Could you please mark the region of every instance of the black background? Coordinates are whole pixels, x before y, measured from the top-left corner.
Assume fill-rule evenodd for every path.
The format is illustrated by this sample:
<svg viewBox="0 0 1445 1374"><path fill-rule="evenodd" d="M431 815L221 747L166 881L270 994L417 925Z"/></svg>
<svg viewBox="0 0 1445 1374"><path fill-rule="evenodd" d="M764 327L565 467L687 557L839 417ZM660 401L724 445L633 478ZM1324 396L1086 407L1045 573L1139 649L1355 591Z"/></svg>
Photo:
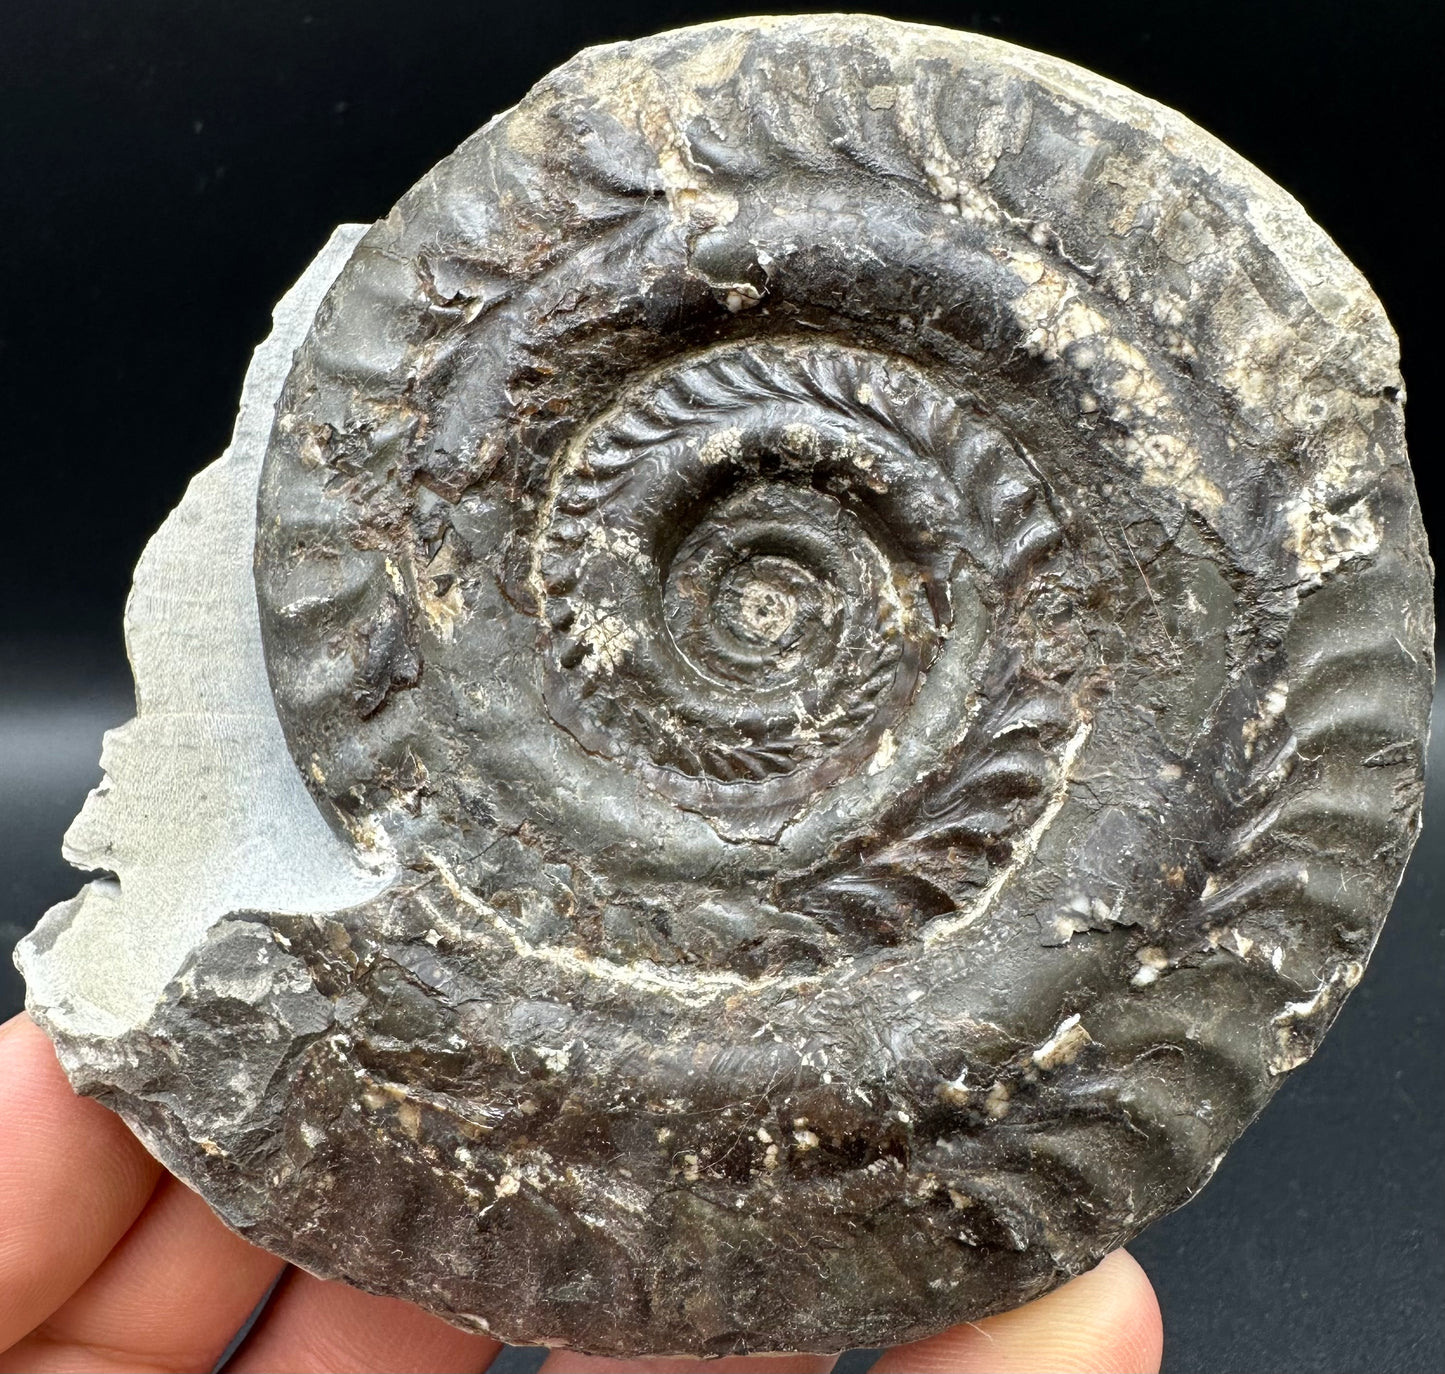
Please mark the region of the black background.
<svg viewBox="0 0 1445 1374"><path fill-rule="evenodd" d="M269 309L339 222L376 219L441 156L579 47L742 11L736 6L609 0L317 0L0 0L0 522L0 944L78 884L57 854L60 835L97 773L99 733L131 712L119 623L131 566L191 475L225 447L248 354L269 329ZM1444 794L1434 786L1430 823L1375 961L1315 1063L1294 1077L1198 1202L1154 1227L1133 1246L1162 1292L1169 1370L1433 1371L1445 1367L1442 1154L1445 1112L1441 899L1445 886ZM1292 191L1373 282L1402 338L1411 446L1426 519L1438 543L1445 522L1436 465L1441 439L1437 187L1442 45L1440 7L1432 2L1177 4L1132 0L877 6L875 11L993 34L1073 60L1184 111ZM0 972L0 1012L17 1006L19 980Z"/></svg>

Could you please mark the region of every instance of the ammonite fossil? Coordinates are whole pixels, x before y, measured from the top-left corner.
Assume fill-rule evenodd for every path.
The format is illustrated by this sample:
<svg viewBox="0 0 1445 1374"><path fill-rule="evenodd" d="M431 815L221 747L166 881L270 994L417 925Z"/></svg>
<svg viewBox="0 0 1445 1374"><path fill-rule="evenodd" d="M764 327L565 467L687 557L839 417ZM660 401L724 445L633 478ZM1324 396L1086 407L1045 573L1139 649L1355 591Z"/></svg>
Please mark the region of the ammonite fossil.
<svg viewBox="0 0 1445 1374"><path fill-rule="evenodd" d="M129 624L141 714L107 744L109 778L70 834L75 861L106 874L48 916L21 952L33 1004L78 1085L109 1103L236 1228L309 1270L412 1299L464 1326L608 1353L821 1349L897 1341L1016 1304L1075 1274L1202 1187L1233 1139L1312 1049L1362 972L1417 829L1432 666L1430 571L1404 447L1395 339L1365 282L1284 192L1181 117L1079 69L987 39L861 17L728 22L582 53L443 161L372 228L341 230L283 306L253 369L233 449L201 478L139 567Z"/></svg>

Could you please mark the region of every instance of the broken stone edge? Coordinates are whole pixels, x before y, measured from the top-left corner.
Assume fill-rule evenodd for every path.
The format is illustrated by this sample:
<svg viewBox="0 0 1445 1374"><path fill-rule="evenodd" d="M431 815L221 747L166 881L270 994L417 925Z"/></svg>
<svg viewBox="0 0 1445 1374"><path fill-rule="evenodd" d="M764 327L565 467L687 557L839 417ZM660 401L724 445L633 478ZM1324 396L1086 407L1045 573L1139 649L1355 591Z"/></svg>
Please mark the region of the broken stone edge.
<svg viewBox="0 0 1445 1374"><path fill-rule="evenodd" d="M181 502L150 540L137 566L125 613L126 643L135 683L137 715L103 737L102 777L66 834L63 853L74 866L102 874L71 899L52 907L15 950L15 963L27 981L27 1010L57 1044L63 1064L81 1092L101 1087L108 1045L145 1024L167 987L209 926L236 910L305 911L345 907L376 895L391 879L385 855L359 856L326 825L295 768L276 714L264 662L252 566L257 485L281 387L322 299L369 226L342 225L276 307L272 334L254 351L231 443L221 457L194 478Z"/></svg>

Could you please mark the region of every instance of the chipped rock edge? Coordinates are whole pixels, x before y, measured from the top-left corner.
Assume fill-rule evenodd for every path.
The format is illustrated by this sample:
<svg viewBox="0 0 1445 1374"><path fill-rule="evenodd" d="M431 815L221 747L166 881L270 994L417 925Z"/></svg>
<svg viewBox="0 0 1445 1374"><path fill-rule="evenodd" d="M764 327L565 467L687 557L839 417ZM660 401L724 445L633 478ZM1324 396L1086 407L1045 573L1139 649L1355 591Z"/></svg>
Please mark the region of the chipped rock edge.
<svg viewBox="0 0 1445 1374"><path fill-rule="evenodd" d="M185 496L147 545L136 571L125 614L126 643L136 686L137 716L105 736L101 760L104 776L67 832L63 852L73 865L100 874L75 897L51 908L15 951L15 962L27 982L27 1008L64 1050L67 1037L116 1037L143 1024L197 942L218 919L239 910L306 911L339 909L371 898L391 881L384 858L369 868L327 825L295 768L276 715L263 655L253 573L255 506L260 473L281 388L323 297L369 226L343 224L277 305L272 333L254 352L230 446L191 482Z"/></svg>

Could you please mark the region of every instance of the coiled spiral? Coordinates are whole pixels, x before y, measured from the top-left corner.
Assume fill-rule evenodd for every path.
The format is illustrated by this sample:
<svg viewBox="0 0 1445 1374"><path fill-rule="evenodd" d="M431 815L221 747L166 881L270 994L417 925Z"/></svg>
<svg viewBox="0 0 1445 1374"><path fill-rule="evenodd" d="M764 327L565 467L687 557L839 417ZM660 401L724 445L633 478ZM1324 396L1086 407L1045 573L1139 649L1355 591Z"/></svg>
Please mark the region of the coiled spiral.
<svg viewBox="0 0 1445 1374"><path fill-rule="evenodd" d="M279 1172L247 1223L253 1234L312 1268L399 1291L368 1241L380 1229L412 1268L399 1290L458 1321L611 1353L831 1348L899 1340L1021 1301L1080 1269L1198 1188L1284 1071L1302 1060L1361 968L1414 834L1429 672L1425 569L1402 446L1392 338L1367 288L1286 196L1175 116L1073 68L974 37L837 17L739 21L584 53L440 164L367 236L329 296L282 397L260 496L256 581L279 718L320 806L359 847L393 854L403 877L380 901L342 914L264 918L335 1017L286 1079L298 1119L325 1115L337 1168L325 1206L356 1221L324 1239L287 1230L315 1174ZM424 1178L404 1219L385 1200Z"/></svg>

